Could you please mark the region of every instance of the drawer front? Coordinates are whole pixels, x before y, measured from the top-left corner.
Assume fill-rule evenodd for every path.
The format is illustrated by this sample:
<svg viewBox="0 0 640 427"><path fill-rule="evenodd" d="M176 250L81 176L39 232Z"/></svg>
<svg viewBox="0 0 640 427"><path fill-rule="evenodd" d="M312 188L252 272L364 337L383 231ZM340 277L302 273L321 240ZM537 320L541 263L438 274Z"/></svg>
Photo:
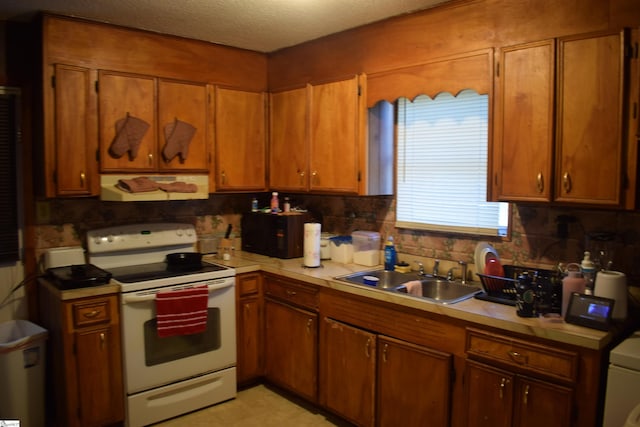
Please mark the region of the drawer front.
<svg viewBox="0 0 640 427"><path fill-rule="evenodd" d="M241 297L259 294L260 290L260 285L261 277L260 273L247 273L236 276L239 296Z"/></svg>
<svg viewBox="0 0 640 427"><path fill-rule="evenodd" d="M318 288L313 286L276 277L270 276L265 276L265 294L272 298L281 300L289 303L295 305L315 311L318 311Z"/></svg>
<svg viewBox="0 0 640 427"><path fill-rule="evenodd" d="M82 327L102 323L109 323L111 320L111 306L110 308L111 300L109 299L101 299L99 300L95 300L73 303L73 318L75 327Z"/></svg>
<svg viewBox="0 0 640 427"><path fill-rule="evenodd" d="M579 355L575 352L567 351L544 345L529 343L525 341L496 334L490 334L481 330L467 329L466 351L470 358L479 359L489 363L493 362L517 368L531 373L535 373L548 377L574 382L577 378Z"/></svg>

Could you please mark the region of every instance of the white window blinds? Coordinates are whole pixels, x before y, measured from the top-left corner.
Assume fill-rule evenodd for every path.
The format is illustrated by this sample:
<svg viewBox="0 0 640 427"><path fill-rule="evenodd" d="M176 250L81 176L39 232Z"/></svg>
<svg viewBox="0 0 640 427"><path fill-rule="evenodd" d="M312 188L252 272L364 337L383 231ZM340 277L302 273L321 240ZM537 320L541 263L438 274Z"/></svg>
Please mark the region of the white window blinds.
<svg viewBox="0 0 640 427"><path fill-rule="evenodd" d="M444 92L432 99L427 96L419 96L412 102L404 98L398 101L397 199L396 226L402 228L412 228L485 235L501 236L506 235L508 224L508 204L486 202L488 129L488 95L480 95L471 90L464 90L456 97Z"/></svg>

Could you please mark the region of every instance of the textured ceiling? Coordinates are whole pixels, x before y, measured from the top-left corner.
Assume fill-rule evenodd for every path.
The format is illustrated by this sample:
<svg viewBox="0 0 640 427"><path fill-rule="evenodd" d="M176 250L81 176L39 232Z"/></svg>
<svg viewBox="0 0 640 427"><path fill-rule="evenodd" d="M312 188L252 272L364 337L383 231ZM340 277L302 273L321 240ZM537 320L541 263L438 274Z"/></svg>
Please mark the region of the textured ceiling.
<svg viewBox="0 0 640 427"><path fill-rule="evenodd" d="M0 20L20 20L31 18L35 12L42 10L158 32L207 41L215 43L263 52L270 52L337 32L395 16L431 7L447 0L179 0L0 0Z"/></svg>

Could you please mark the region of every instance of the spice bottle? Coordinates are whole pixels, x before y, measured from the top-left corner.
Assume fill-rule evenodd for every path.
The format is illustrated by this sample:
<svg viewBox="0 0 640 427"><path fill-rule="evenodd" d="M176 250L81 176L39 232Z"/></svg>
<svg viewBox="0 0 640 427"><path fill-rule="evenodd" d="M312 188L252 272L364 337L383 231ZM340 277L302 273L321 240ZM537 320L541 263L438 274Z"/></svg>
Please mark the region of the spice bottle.
<svg viewBox="0 0 640 427"><path fill-rule="evenodd" d="M278 193L276 192L272 192L272 196L270 204L271 212L272 213L276 213L276 215L279 211L279 204Z"/></svg>
<svg viewBox="0 0 640 427"><path fill-rule="evenodd" d="M283 208L284 212L290 212L290 202L288 197L285 197L284 200Z"/></svg>

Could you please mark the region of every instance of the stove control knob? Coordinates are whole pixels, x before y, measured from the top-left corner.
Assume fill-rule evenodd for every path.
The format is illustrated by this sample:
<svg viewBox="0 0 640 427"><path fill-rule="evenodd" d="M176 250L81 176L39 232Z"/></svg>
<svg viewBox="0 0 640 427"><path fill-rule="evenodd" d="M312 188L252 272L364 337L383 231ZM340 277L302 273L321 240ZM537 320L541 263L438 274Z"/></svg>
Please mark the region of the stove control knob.
<svg viewBox="0 0 640 427"><path fill-rule="evenodd" d="M112 235L108 235L107 237L107 241L111 243L112 242L114 241L114 236Z"/></svg>
<svg viewBox="0 0 640 427"><path fill-rule="evenodd" d="M94 243L97 245L101 244L102 240L101 237L96 235L94 238Z"/></svg>

